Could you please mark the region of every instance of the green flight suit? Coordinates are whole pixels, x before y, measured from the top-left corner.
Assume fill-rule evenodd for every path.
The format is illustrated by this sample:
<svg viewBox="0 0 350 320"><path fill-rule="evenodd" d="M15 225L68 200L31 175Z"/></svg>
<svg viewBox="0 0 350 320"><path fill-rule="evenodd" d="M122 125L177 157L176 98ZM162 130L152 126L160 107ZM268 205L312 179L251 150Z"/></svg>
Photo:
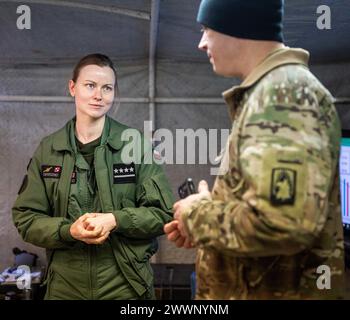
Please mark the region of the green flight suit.
<svg viewBox="0 0 350 320"><path fill-rule="evenodd" d="M135 299L154 298L153 281L153 273L148 260L157 250L157 237L163 233L163 225L171 220L173 198L171 190L161 167L151 161L152 150L139 133L133 135L134 139L126 141L124 133L131 129L107 117L99 145L95 147L93 160L77 151L74 133L74 119L59 131L43 139L35 153L28 168L28 173L13 208L14 223L24 240L33 244L47 249L48 270L46 299ZM87 212L111 212L115 215L117 226L103 245L88 245L71 237L69 230L72 222ZM123 149L134 145L136 152L133 162L123 163L122 159Z"/></svg>

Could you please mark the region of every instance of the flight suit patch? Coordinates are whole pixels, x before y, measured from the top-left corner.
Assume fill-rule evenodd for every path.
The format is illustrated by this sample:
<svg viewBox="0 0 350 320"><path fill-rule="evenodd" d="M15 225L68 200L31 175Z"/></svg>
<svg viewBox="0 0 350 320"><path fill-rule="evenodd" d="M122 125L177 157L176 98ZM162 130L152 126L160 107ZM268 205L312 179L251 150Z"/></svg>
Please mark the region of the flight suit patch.
<svg viewBox="0 0 350 320"><path fill-rule="evenodd" d="M270 200L273 205L293 205L295 201L296 189L297 173L295 170L284 168L276 168L272 170L271 183L271 196Z"/></svg>
<svg viewBox="0 0 350 320"><path fill-rule="evenodd" d="M60 178L61 174L62 168L61 166L49 165L42 165L41 168L42 177L45 178Z"/></svg>
<svg viewBox="0 0 350 320"><path fill-rule="evenodd" d="M134 163L130 163L132 164L113 164L113 183L115 184L128 183L135 183L136 181L136 177L135 172L136 172Z"/></svg>
<svg viewBox="0 0 350 320"><path fill-rule="evenodd" d="M73 171L71 175L71 184L76 184L77 180L77 172L75 171Z"/></svg>

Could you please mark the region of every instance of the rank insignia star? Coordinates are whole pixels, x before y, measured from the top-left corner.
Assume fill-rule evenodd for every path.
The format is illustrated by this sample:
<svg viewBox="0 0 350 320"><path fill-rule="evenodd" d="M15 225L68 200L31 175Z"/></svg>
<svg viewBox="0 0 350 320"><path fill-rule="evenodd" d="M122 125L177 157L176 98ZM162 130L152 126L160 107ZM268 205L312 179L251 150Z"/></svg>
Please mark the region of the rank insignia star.
<svg viewBox="0 0 350 320"><path fill-rule="evenodd" d="M136 181L135 167L134 163L129 164L125 164L122 163L118 164L113 164L113 182L114 184L135 183Z"/></svg>

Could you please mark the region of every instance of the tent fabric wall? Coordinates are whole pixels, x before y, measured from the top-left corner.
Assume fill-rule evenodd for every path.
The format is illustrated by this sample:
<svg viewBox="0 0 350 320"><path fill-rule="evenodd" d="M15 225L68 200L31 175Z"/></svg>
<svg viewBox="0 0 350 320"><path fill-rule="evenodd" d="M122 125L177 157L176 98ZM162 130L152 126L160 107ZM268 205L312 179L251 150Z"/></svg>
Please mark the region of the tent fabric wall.
<svg viewBox="0 0 350 320"><path fill-rule="evenodd" d="M0 102L0 168L1 172L0 191L0 243L2 243L0 255L0 267L4 268L12 263L11 249L16 246L38 253L44 263L43 251L24 243L19 237L11 221L11 208L24 175L27 164L41 138L63 126L74 114L74 103L56 103ZM191 64L174 64L167 62L159 64L157 71L157 91L162 97L187 96L220 97L222 91L233 85L236 81L213 76L209 65L203 63ZM175 134L176 129L229 129L231 125L226 106L222 100L222 104L157 104L156 128L166 128ZM4 69L0 95L7 94L16 95L20 94L45 95L51 94L67 96L67 82L71 74L71 67L55 69L50 66L31 69ZM147 66L141 63L130 65L119 64L119 87L121 97L147 97ZM348 91L349 66L344 64L311 67L315 73L335 95L345 96ZM202 177L212 184L214 179L209 172L211 165L177 165L165 165L166 172L171 182L174 194L177 195L177 188L186 177L192 176L197 183ZM115 116L116 120L143 131L144 121L148 119L148 104L122 103ZM194 261L195 250L187 250L177 249L163 237L160 240L160 250L155 260L162 263L170 263L179 262L190 263ZM350 115L346 107L338 107L342 119L348 119ZM349 121L343 126L349 128Z"/></svg>
<svg viewBox="0 0 350 320"><path fill-rule="evenodd" d="M11 218L11 209L24 175L29 159L42 138L63 126L74 114L74 106L73 102L22 102L0 101L0 150L4 150L0 154L1 179L0 184L0 243L6 243L0 250L0 267L4 268L12 263L11 249L16 246L38 253L43 263L45 263L44 251L22 242L13 225ZM163 97L220 97L221 91L229 87L236 82L231 79L223 79L212 76L211 68L206 64L183 64L180 71L172 62L159 63L157 70L157 93ZM71 70L73 66L49 66L31 67L23 66L15 68L1 68L3 76L1 83L0 96L8 95L15 96L19 95L38 96L55 96L68 97L67 83L71 76ZM158 104L156 115L156 129L165 128L175 133L176 129L200 128L211 129L231 128L227 108L223 100L221 104L212 105L208 104ZM147 97L147 66L144 61L134 62L130 65L114 60L118 70L118 83L120 96L130 98ZM209 173L209 165L170 165L165 165L165 169L173 188L173 192L177 196L177 188L187 176L192 176L197 183L199 178L204 178L213 183L213 178ZM113 116L120 122L144 131L144 121L148 120L148 105L143 103L121 103L117 111ZM193 263L195 254L193 250L183 250L179 249L161 237L160 242L160 250L154 261L161 263L170 263L174 262ZM196 92L191 84L196 84Z"/></svg>
<svg viewBox="0 0 350 320"><path fill-rule="evenodd" d="M88 53L101 52L111 56L117 67L120 98L143 98L143 103L125 102L121 104L115 116L116 120L143 131L145 120L150 119L147 101L149 90L149 20L78 8L29 3L32 10L32 30L16 30L16 7L20 4L9 1L0 1L0 75L0 264L0 271L13 263L11 249L16 246L38 253L43 264L45 260L42 250L24 243L17 234L11 219L11 208L24 175L28 161L42 137L62 127L74 114L74 106L68 97L67 82L71 76L72 68L79 58ZM196 49L200 36L200 27L195 20L199 0L161 0L156 61L156 98L221 98L221 92L238 83L236 79L223 78L214 74L205 54ZM347 54L350 50L350 29L347 17L350 7L349 1L316 1L286 0L286 43L292 46L303 47L311 51L311 69L335 97L345 98L350 96L350 63ZM197 104L181 103L157 103L155 129L166 128L175 133L176 129L229 129L231 125L226 106L223 102ZM215 178L209 174L211 165L168 165L164 166L176 196L179 184L190 175L197 182L204 177L211 185ZM195 250L178 249L161 236L160 249L154 260L161 263L190 263L194 262ZM101 0L97 4L107 8L114 6L150 14L152 0ZM316 7L321 4L327 4L333 8L333 30L320 31L316 27ZM38 102L10 101L12 96L41 97L64 97L63 102ZM344 128L350 128L350 103L337 106ZM86 1L69 1L74 4L96 4L94 0Z"/></svg>

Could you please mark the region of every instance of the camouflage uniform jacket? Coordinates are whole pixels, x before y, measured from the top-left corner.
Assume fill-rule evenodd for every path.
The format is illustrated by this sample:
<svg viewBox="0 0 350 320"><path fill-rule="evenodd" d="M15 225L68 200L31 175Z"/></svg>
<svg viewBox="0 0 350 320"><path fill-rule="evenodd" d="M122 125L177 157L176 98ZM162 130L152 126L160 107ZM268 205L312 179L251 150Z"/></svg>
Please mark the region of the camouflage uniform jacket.
<svg viewBox="0 0 350 320"><path fill-rule="evenodd" d="M338 164L340 136L340 123L330 94L307 68L308 52L300 49L285 48L274 51L258 65L242 84L223 93L234 125L221 164L222 169L227 168L222 175L217 176L210 199L201 199L183 214L184 224L198 249L196 269L197 280L196 299L334 299L343 297L344 265L343 235L339 202Z"/></svg>

